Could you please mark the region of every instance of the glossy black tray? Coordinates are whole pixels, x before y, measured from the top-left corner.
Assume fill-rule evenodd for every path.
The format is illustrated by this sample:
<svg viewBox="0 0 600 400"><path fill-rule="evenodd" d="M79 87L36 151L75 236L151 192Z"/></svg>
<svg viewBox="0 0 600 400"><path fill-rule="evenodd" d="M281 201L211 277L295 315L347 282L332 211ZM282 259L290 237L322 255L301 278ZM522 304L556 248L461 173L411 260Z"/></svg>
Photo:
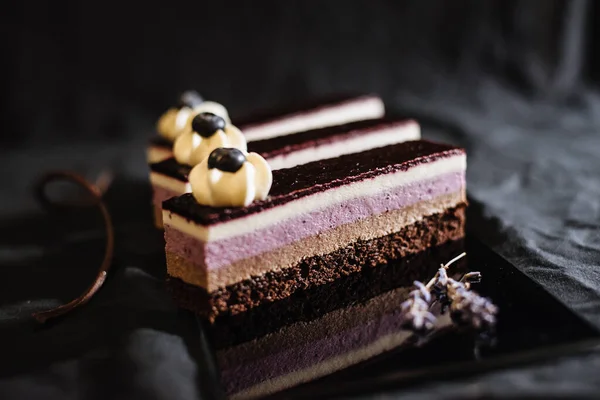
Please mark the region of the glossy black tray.
<svg viewBox="0 0 600 400"><path fill-rule="evenodd" d="M515 267L472 236L467 236L468 270L482 272L483 280L473 288L479 293L492 299L500 308L497 329L492 337L483 337L468 331L446 327L425 343L409 341L395 349L331 374L270 395L274 398L324 398L372 393L412 384L429 379L448 379L480 373L492 369L501 368L600 347L600 333ZM204 370L210 372L203 376L202 387L206 398L225 398L214 354L204 322L197 320L199 339L197 357Z"/></svg>

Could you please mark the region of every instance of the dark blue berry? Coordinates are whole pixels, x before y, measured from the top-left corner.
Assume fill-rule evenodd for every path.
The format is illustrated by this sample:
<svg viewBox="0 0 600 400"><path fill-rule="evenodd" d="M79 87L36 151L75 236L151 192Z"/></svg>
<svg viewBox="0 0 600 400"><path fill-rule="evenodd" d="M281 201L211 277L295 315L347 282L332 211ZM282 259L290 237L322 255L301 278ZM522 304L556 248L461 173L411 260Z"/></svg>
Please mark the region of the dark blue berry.
<svg viewBox="0 0 600 400"><path fill-rule="evenodd" d="M214 114L210 113L200 113L194 117L191 124L193 131L197 133L201 136L207 138L213 135L216 131L225 129L226 124L224 119Z"/></svg>
<svg viewBox="0 0 600 400"><path fill-rule="evenodd" d="M233 173L238 171L246 160L246 158L242 151L235 148L217 148L210 153L208 160L208 168L211 169L216 168L225 172L231 172Z"/></svg>

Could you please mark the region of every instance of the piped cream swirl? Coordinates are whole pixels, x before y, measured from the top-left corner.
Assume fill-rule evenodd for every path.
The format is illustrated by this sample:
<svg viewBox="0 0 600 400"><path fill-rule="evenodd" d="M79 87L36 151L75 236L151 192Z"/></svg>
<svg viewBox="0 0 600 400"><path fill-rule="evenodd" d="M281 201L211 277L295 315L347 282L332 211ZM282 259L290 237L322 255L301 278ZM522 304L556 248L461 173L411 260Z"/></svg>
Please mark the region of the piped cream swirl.
<svg viewBox="0 0 600 400"><path fill-rule="evenodd" d="M229 116L225 107L218 103L211 101L204 101L193 108L188 106L169 108L159 119L157 125L157 130L160 135L166 139L172 142L184 132L191 129L191 122L196 115L200 113L207 112L220 116L228 123L230 122Z"/></svg>
<svg viewBox="0 0 600 400"><path fill-rule="evenodd" d="M203 137L192 130L187 130L177 138L174 144L173 149L174 156L178 163L193 166L197 165L209 156L211 152L217 148L224 147L231 147L246 151L247 147L246 141L244 136L238 128L232 125L228 125L223 129L216 130L210 137Z"/></svg>
<svg viewBox="0 0 600 400"><path fill-rule="evenodd" d="M192 169L189 175L189 182L191 186L193 196L199 204L215 207L246 207L254 201L266 199L272 184L272 171L266 160L256 153L245 154L245 160L236 172L223 171L217 167L209 168L209 157L204 160Z"/></svg>

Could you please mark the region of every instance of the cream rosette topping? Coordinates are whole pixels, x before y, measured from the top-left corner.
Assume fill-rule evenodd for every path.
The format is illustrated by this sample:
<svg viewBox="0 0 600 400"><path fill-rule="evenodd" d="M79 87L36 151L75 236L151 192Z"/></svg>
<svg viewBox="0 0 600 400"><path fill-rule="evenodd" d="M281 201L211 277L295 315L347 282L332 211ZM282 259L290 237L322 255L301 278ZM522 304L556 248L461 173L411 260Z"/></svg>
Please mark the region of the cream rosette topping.
<svg viewBox="0 0 600 400"><path fill-rule="evenodd" d="M204 101L200 95L193 91L188 91L183 93L177 105L167 110L160 118L157 125L158 133L169 141L173 141L190 126L192 117L203 112L209 112L218 115L229 123L229 118L228 113L224 106L218 103L210 101Z"/></svg>
<svg viewBox="0 0 600 400"><path fill-rule="evenodd" d="M198 164L208 157L214 149L225 147L231 147L246 151L246 141L244 136L239 129L232 125L227 123L222 117L212 113L200 113L193 118L191 124L191 129L186 131L177 138L174 144L173 151L175 159L181 164L193 166Z"/></svg>
<svg viewBox="0 0 600 400"><path fill-rule="evenodd" d="M266 199L272 184L272 171L266 160L256 153L247 153L235 148L218 148L211 152L210 156L192 169L189 175L189 180L194 198L200 204L215 207L246 207L254 201Z"/></svg>

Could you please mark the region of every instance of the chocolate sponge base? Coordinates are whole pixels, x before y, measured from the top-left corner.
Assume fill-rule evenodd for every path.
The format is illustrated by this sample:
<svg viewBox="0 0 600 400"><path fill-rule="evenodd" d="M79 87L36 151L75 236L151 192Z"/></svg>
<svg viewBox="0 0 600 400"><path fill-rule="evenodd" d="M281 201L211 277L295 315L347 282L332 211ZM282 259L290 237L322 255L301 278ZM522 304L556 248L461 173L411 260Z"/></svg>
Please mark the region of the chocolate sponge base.
<svg viewBox="0 0 600 400"><path fill-rule="evenodd" d="M463 205L439 214L432 215L393 234L370 240L356 242L329 254L305 259L295 266L282 271L273 272L238 283L210 293L202 288L187 284L179 279L171 277L167 280L168 287L178 305L207 318L212 322L215 345L220 348L250 340L295 322L311 320L336 309L371 298L391 289L411 285L414 280L428 280L442 264L462 252L465 222L465 206Z"/></svg>

